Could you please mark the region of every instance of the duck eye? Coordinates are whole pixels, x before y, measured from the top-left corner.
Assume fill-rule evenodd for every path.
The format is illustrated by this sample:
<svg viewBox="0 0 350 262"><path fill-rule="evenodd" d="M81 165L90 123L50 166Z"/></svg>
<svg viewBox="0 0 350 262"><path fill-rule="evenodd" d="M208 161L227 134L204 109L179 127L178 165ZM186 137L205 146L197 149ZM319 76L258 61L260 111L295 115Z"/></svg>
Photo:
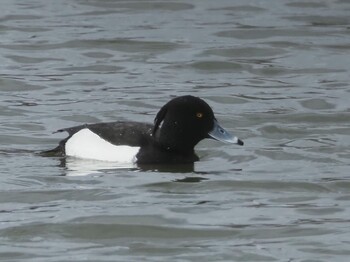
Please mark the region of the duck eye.
<svg viewBox="0 0 350 262"><path fill-rule="evenodd" d="M202 118L203 117L203 113L199 112L197 112L196 115L197 118Z"/></svg>

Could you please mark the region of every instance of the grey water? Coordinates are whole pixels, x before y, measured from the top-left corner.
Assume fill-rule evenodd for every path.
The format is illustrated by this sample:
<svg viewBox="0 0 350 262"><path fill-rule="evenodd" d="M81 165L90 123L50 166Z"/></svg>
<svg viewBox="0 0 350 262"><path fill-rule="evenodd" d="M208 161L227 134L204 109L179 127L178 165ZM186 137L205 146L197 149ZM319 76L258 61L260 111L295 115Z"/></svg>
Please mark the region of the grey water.
<svg viewBox="0 0 350 262"><path fill-rule="evenodd" d="M0 261L289 261L349 261L350 251L350 87L350 2L346 0L321 1L275 0L264 1L194 0L155 1L71 0L54 1L38 0L2 0L0 15ZM109 163L38 156L38 151L55 147L64 134L51 134L58 129L86 123L125 120L151 122L160 107L173 97L187 94L199 96L211 105L222 125L246 142L243 147L205 140L195 148L201 159L190 171L182 168L153 168L149 170L119 166Z"/></svg>

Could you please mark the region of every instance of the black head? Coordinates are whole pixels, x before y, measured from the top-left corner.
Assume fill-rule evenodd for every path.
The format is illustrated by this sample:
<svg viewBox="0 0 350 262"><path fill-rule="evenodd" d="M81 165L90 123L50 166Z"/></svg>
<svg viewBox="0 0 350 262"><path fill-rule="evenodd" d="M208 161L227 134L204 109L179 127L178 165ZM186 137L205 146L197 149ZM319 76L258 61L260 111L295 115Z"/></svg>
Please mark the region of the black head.
<svg viewBox="0 0 350 262"><path fill-rule="evenodd" d="M167 150L182 152L192 152L196 144L200 141L206 138L212 138L227 142L242 144L244 143L238 139L233 137L218 125L213 112L209 105L200 98L192 96L182 96L173 99L163 106L158 113L155 119L154 126L152 134L156 141L158 143Z"/></svg>

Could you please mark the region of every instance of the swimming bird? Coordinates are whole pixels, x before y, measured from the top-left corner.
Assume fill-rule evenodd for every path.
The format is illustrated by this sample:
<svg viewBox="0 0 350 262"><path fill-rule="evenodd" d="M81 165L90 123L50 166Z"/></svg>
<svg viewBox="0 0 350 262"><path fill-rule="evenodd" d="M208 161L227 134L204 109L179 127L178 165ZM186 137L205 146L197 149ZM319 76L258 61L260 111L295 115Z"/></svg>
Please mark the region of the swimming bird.
<svg viewBox="0 0 350 262"><path fill-rule="evenodd" d="M61 129L55 132L68 132L68 137L62 140L56 148L43 152L47 155L66 156L96 160L140 164L181 164L192 163L199 160L194 150L197 143L204 139L209 138L228 143L243 145L243 141L232 135L222 127L220 125L215 117L212 109L205 101L197 97L188 95L177 97L171 100L162 107L155 117L154 124L124 121L89 124L82 125Z"/></svg>

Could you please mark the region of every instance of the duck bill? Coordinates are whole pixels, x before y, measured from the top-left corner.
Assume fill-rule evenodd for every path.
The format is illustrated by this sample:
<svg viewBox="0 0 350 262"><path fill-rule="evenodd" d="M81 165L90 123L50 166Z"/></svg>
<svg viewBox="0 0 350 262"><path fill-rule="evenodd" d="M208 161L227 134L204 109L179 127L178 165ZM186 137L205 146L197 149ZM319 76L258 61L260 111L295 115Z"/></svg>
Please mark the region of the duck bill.
<svg viewBox="0 0 350 262"><path fill-rule="evenodd" d="M224 128L220 126L216 119L214 121L214 126L212 130L208 133L209 137L219 141L227 143L231 143L241 145L245 144L243 142L243 141L227 132Z"/></svg>

